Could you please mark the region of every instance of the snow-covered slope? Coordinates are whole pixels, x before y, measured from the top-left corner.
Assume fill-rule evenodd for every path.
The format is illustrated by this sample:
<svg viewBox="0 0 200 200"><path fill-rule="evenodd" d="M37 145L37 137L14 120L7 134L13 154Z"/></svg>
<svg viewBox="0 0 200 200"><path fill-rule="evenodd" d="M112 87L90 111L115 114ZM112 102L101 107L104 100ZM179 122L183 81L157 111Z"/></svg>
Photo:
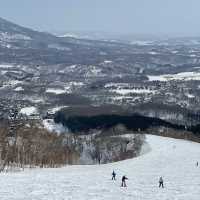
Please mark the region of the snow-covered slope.
<svg viewBox="0 0 200 200"><path fill-rule="evenodd" d="M186 141L160 137L156 136L147 136L147 140L151 147L151 151L137 158L111 164L95 166L71 166L59 169L40 169L26 170L25 172L1 174L0 177L0 189L1 199L10 200L18 199L19 200L31 199L36 200L80 200L105 200L109 199L124 200L195 200L199 200L200 194L200 168L195 165L198 159L200 160L200 144ZM129 179L127 182L127 188L120 188L120 180L122 175L126 175ZM158 178L163 175L165 188L164 189L158 188ZM117 174L117 181L111 181L111 175L113 168Z"/></svg>

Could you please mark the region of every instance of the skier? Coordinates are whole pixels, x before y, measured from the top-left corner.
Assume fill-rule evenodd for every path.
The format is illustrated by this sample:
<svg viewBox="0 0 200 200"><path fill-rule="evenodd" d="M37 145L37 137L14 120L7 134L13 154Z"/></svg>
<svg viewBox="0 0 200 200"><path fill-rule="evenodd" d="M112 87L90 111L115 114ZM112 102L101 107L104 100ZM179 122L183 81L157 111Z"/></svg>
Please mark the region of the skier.
<svg viewBox="0 0 200 200"><path fill-rule="evenodd" d="M123 176L122 177L122 182L121 187L126 187L126 180L128 179L125 175Z"/></svg>
<svg viewBox="0 0 200 200"><path fill-rule="evenodd" d="M159 182L159 189L162 185L162 188L164 188L163 179L164 178L160 177Z"/></svg>
<svg viewBox="0 0 200 200"><path fill-rule="evenodd" d="M116 180L116 174L114 170L113 169L112 176L112 180Z"/></svg>
<svg viewBox="0 0 200 200"><path fill-rule="evenodd" d="M198 167L198 162L197 160L196 166Z"/></svg>

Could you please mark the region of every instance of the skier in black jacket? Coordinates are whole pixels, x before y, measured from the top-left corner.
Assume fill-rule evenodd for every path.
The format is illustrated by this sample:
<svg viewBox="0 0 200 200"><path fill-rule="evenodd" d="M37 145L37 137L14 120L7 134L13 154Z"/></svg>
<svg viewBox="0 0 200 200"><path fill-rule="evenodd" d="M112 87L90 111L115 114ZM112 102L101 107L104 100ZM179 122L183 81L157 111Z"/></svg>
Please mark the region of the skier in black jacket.
<svg viewBox="0 0 200 200"><path fill-rule="evenodd" d="M112 180L116 180L116 174L114 170L113 169L112 176Z"/></svg>
<svg viewBox="0 0 200 200"><path fill-rule="evenodd" d="M128 179L125 175L123 176L122 177L122 182L121 187L126 187L126 180L128 180Z"/></svg>
<svg viewBox="0 0 200 200"><path fill-rule="evenodd" d="M163 182L164 182L162 177L160 177L159 180L159 189L160 187L164 188L164 186Z"/></svg>

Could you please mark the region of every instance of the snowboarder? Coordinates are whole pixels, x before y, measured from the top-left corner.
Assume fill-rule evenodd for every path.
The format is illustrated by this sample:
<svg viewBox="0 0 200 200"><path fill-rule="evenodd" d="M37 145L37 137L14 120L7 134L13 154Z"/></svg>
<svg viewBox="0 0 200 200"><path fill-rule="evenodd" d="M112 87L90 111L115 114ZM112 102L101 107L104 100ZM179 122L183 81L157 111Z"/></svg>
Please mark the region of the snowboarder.
<svg viewBox="0 0 200 200"><path fill-rule="evenodd" d="M126 180L128 179L125 175L123 176L122 177L122 182L121 187L126 187Z"/></svg>
<svg viewBox="0 0 200 200"><path fill-rule="evenodd" d="M114 170L113 169L112 176L112 180L116 180L116 174Z"/></svg>
<svg viewBox="0 0 200 200"><path fill-rule="evenodd" d="M159 189L162 185L162 188L164 188L163 179L161 176L159 179Z"/></svg>

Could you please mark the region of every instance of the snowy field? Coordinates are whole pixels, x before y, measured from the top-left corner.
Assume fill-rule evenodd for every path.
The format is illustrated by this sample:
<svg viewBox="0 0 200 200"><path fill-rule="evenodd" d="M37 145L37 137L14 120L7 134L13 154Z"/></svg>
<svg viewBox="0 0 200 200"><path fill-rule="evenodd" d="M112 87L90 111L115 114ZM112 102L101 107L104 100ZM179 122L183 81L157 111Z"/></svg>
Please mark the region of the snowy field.
<svg viewBox="0 0 200 200"><path fill-rule="evenodd" d="M0 199L3 200L74 200L129 200L200 200L200 167L196 167L196 161L200 159L200 144L181 140L177 140L169 138L164 138L156 136L147 136L147 140L151 147L151 151L137 158L119 162L118 163L95 166L71 166L63 168L53 169L39 169L27 170L23 172L0 174ZM130 179L126 182L128 187L124 188L120 188L120 180L122 175L126 175ZM158 180L160 176L163 176L165 189L158 188ZM111 181L111 175L113 168L117 174L117 181Z"/></svg>
<svg viewBox="0 0 200 200"><path fill-rule="evenodd" d="M112 90L110 91L121 95L136 94L148 94L153 93L153 94L157 92L155 90L145 89L115 89L117 90Z"/></svg>
<svg viewBox="0 0 200 200"><path fill-rule="evenodd" d="M169 74L154 76L148 76L149 81L159 81L163 82L165 81L180 80L185 81L198 80L196 81L200 80L200 72L180 72L182 73L174 74Z"/></svg>

